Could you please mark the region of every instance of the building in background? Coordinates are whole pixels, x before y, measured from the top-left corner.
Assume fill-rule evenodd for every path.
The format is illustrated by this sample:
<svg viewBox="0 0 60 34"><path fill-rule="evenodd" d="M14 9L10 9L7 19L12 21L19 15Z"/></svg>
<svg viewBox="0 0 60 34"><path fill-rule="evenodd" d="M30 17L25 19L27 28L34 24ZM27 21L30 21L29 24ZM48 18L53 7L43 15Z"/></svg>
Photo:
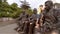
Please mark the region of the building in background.
<svg viewBox="0 0 60 34"><path fill-rule="evenodd" d="M56 0L47 0L49 1L53 1L54 5L54 8L60 8L60 3L57 3Z"/></svg>
<svg viewBox="0 0 60 34"><path fill-rule="evenodd" d="M8 0L0 0L0 2L6 2Z"/></svg>
<svg viewBox="0 0 60 34"><path fill-rule="evenodd" d="M54 8L60 8L60 3L54 3Z"/></svg>
<svg viewBox="0 0 60 34"><path fill-rule="evenodd" d="M2 0L2 2L6 2L8 0Z"/></svg>

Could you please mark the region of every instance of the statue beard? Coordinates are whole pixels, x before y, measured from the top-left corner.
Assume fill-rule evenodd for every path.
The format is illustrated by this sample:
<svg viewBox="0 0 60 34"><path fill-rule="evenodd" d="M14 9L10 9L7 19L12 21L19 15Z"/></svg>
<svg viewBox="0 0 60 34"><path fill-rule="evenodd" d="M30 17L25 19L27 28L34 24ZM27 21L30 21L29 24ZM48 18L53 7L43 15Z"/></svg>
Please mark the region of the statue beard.
<svg viewBox="0 0 60 34"><path fill-rule="evenodd" d="M50 7L46 7L45 10L48 11L52 8Z"/></svg>

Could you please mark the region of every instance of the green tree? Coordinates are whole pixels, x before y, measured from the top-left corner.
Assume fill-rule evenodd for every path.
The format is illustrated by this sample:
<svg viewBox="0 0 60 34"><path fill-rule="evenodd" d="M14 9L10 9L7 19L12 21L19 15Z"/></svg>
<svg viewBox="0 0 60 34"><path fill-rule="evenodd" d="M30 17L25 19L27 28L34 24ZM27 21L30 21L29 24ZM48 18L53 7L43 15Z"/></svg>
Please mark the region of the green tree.
<svg viewBox="0 0 60 34"><path fill-rule="evenodd" d="M7 0L4 0L5 3Z"/></svg>
<svg viewBox="0 0 60 34"><path fill-rule="evenodd" d="M1 4L0 2L0 17L8 17L17 18L21 13L23 9L18 7L19 6L15 3L14 3L10 5L6 2L2 2ZM32 8L25 8L27 9L26 12L30 15L33 13L31 9ZM0 1L1 1L2 0L0 0ZM30 6L29 5L29 7L30 7Z"/></svg>
<svg viewBox="0 0 60 34"><path fill-rule="evenodd" d="M29 3L28 5L28 1L27 3L26 0L20 2L23 4L21 6L22 9L26 9L25 10L30 8Z"/></svg>
<svg viewBox="0 0 60 34"><path fill-rule="evenodd" d="M2 3L2 0L0 0L0 3Z"/></svg>
<svg viewBox="0 0 60 34"><path fill-rule="evenodd" d="M11 6L12 11L10 16L14 18L18 17L18 15L20 15L22 9L18 7L19 6L15 3L14 2Z"/></svg>

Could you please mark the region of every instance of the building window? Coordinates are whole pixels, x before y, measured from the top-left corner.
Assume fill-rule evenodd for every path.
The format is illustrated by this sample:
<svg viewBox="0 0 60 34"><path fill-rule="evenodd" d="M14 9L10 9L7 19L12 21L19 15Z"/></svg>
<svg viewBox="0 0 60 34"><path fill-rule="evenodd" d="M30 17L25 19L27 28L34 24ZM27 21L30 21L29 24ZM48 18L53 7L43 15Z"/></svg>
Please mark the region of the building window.
<svg viewBox="0 0 60 34"><path fill-rule="evenodd" d="M4 2L4 0L1 1Z"/></svg>

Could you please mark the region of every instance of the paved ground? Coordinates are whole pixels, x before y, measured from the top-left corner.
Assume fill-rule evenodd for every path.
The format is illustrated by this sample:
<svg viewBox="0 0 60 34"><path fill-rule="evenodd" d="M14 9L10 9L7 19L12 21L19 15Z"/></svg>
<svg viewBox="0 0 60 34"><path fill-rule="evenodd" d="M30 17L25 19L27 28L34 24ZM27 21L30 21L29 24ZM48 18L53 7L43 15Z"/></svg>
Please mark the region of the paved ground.
<svg viewBox="0 0 60 34"><path fill-rule="evenodd" d="M0 22L0 27L11 24L16 23L16 21L15 20L11 20L11 21Z"/></svg>
<svg viewBox="0 0 60 34"><path fill-rule="evenodd" d="M17 25L15 23L13 24L8 25L1 27L0 28L0 34L18 34L18 32L17 32L13 29L17 27ZM35 33L40 34L39 32L34 33L37 34Z"/></svg>
<svg viewBox="0 0 60 34"><path fill-rule="evenodd" d="M5 25L7 26L0 27L0 34L19 34L13 29L17 27L17 25L15 24L11 24L9 25Z"/></svg>

